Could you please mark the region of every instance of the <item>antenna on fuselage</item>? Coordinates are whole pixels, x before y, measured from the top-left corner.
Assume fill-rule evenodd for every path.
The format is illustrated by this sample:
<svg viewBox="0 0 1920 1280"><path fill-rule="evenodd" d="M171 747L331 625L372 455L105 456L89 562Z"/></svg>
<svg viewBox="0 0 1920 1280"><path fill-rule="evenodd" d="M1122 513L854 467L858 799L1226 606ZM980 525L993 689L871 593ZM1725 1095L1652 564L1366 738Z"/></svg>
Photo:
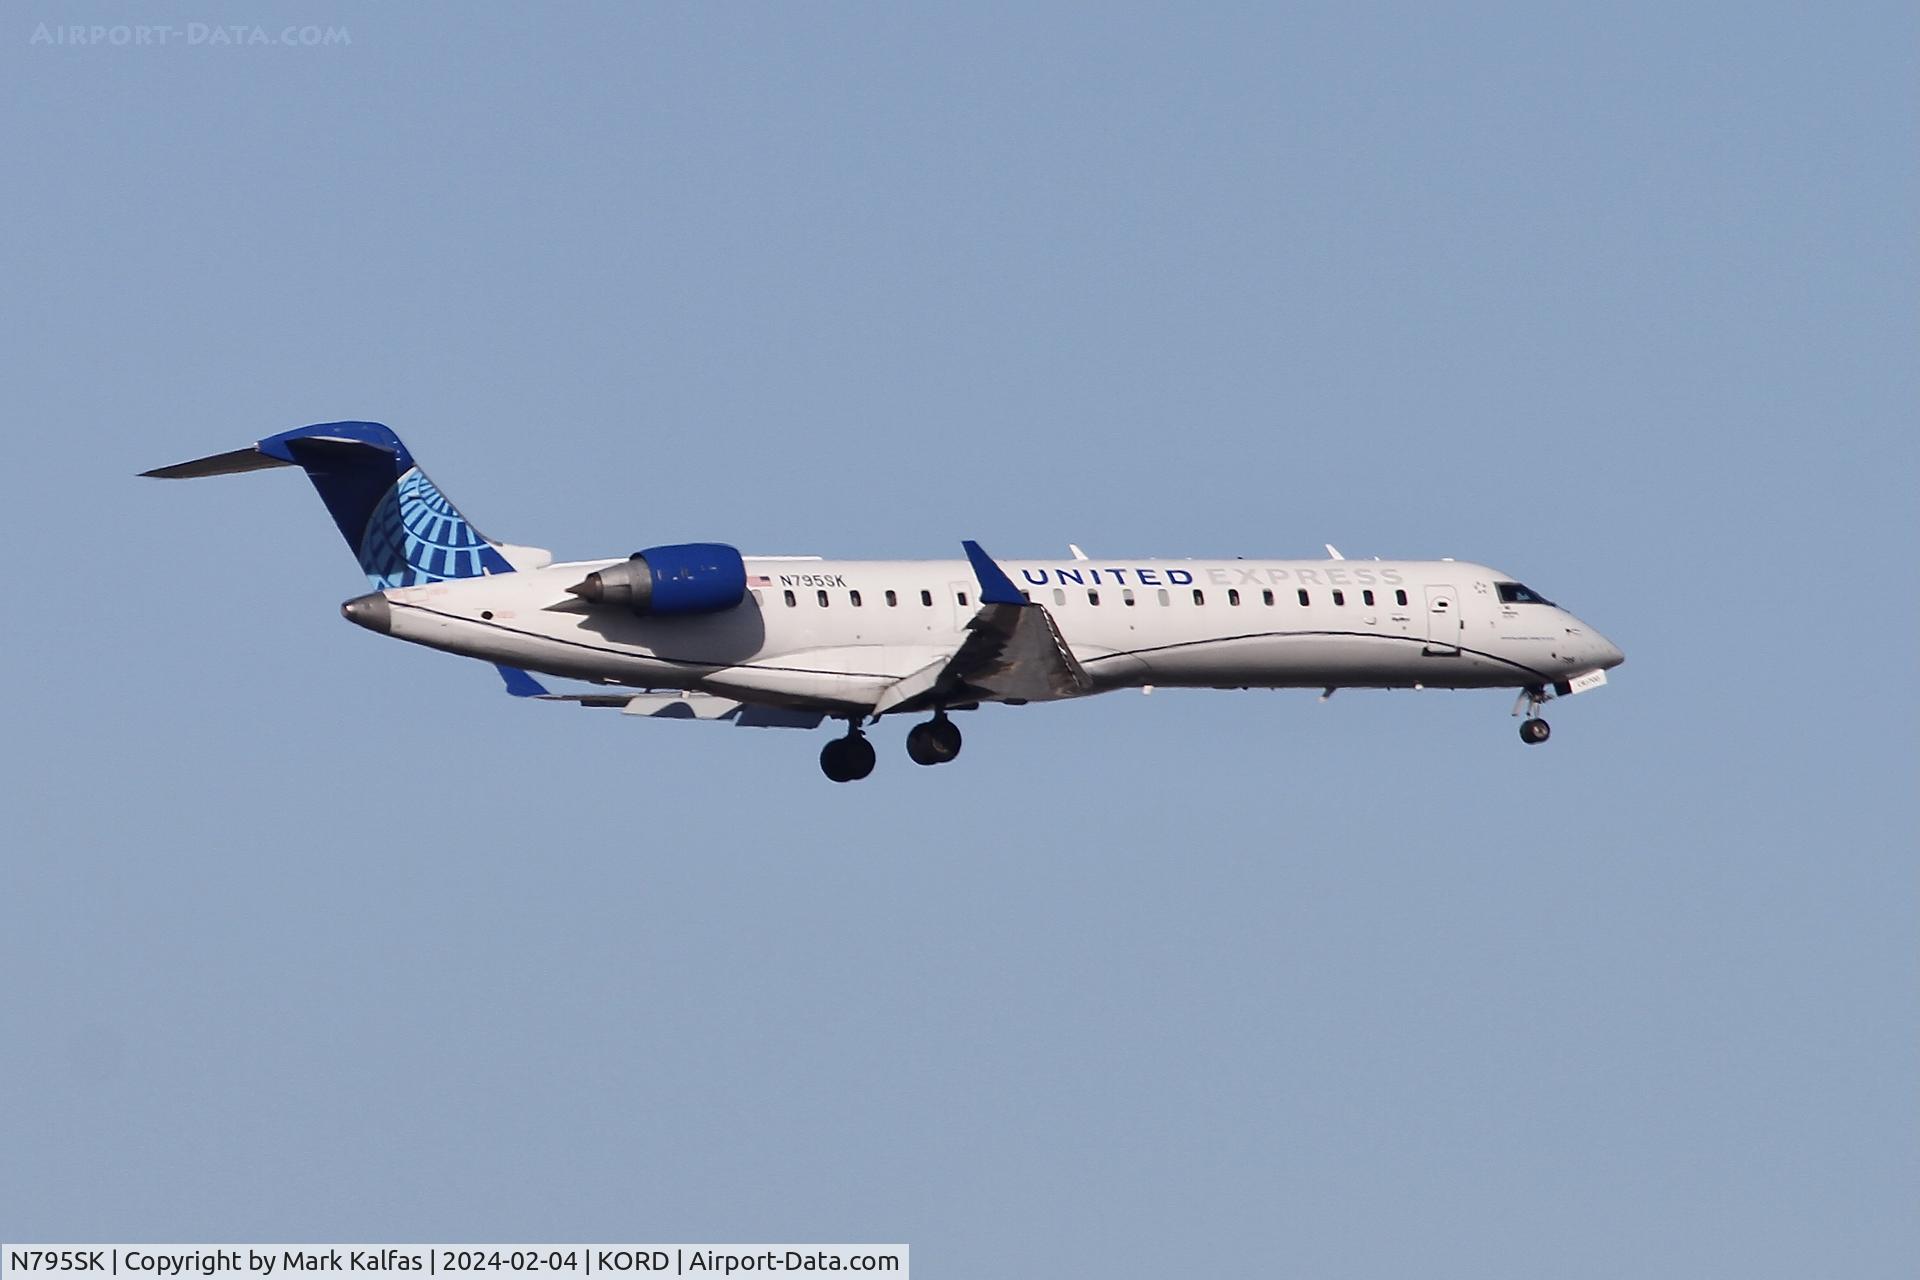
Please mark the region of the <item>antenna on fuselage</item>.
<svg viewBox="0 0 1920 1280"><path fill-rule="evenodd" d="M1075 561L1087 561L1089 558L1077 544L1069 543L1069 549Z"/></svg>
<svg viewBox="0 0 1920 1280"><path fill-rule="evenodd" d="M1338 561L1346 559L1333 544L1328 543L1324 545L1330 559Z"/></svg>

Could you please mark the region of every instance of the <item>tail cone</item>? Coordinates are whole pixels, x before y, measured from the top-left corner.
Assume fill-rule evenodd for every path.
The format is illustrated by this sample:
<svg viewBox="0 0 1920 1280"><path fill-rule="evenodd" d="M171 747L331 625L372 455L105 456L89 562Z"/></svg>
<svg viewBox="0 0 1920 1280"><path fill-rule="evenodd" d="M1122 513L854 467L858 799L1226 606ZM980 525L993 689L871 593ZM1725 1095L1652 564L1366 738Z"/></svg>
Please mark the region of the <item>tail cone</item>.
<svg viewBox="0 0 1920 1280"><path fill-rule="evenodd" d="M391 608L385 594L376 592L360 596L343 603L340 610L347 620L379 634L391 634Z"/></svg>

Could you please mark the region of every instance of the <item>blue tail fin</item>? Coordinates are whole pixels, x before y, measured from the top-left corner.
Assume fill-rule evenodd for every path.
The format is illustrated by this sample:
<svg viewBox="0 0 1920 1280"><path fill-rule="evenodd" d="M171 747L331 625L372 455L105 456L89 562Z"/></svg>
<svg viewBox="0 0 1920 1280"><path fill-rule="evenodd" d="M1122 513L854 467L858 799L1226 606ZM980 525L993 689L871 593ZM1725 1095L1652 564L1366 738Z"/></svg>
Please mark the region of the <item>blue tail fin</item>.
<svg viewBox="0 0 1920 1280"><path fill-rule="evenodd" d="M496 545L483 537L425 476L402 441L385 425L363 422L338 422L308 426L263 439L250 448L143 473L160 478L184 478L290 465L303 468L374 588L383 589L514 571Z"/></svg>

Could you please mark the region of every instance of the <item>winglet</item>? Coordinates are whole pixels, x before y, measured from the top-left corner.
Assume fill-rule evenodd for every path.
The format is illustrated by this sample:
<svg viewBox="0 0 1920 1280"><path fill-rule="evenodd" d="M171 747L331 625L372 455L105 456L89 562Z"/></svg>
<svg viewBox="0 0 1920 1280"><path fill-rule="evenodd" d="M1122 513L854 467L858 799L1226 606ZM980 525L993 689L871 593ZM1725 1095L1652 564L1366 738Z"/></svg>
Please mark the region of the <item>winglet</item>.
<svg viewBox="0 0 1920 1280"><path fill-rule="evenodd" d="M981 589L980 600L982 604L1000 604L1023 605L1028 601L989 555L973 540L964 540L963 545Z"/></svg>
<svg viewBox="0 0 1920 1280"><path fill-rule="evenodd" d="M522 698L548 696L548 690L524 670L495 663L497 670L504 680L507 692L513 697Z"/></svg>

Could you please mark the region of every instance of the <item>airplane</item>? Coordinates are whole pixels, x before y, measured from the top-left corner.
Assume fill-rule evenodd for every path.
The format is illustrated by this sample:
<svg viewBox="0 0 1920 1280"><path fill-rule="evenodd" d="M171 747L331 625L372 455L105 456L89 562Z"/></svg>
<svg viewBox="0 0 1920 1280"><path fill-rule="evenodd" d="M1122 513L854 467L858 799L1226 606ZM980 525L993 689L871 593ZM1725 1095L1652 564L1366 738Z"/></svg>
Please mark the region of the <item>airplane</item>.
<svg viewBox="0 0 1920 1280"><path fill-rule="evenodd" d="M812 556L746 556L724 543L654 545L623 558L555 563L550 552L482 536L426 476L397 435L380 423L348 421L301 426L236 450L142 473L155 478L193 478L297 465L309 478L374 588L340 606L346 619L375 633L495 664L514 696L621 710L639 716L730 722L742 726L815 728L831 718L847 726L820 751L820 769L835 783L867 778L877 758L864 730L887 716L924 717L905 736L909 758L929 767L956 759L963 739L951 715L994 702L1017 706L1133 688L1319 689L1323 700L1342 688L1453 689L1514 688L1522 741L1543 744L1551 730L1539 713L1546 700L1599 688L1625 655L1598 631L1506 573L1465 561L1347 560L1329 544L1327 560L1090 558L1070 543L1071 559L998 560L967 539L964 559L831 561ZM602 693L551 693L531 672L592 682Z"/></svg>

